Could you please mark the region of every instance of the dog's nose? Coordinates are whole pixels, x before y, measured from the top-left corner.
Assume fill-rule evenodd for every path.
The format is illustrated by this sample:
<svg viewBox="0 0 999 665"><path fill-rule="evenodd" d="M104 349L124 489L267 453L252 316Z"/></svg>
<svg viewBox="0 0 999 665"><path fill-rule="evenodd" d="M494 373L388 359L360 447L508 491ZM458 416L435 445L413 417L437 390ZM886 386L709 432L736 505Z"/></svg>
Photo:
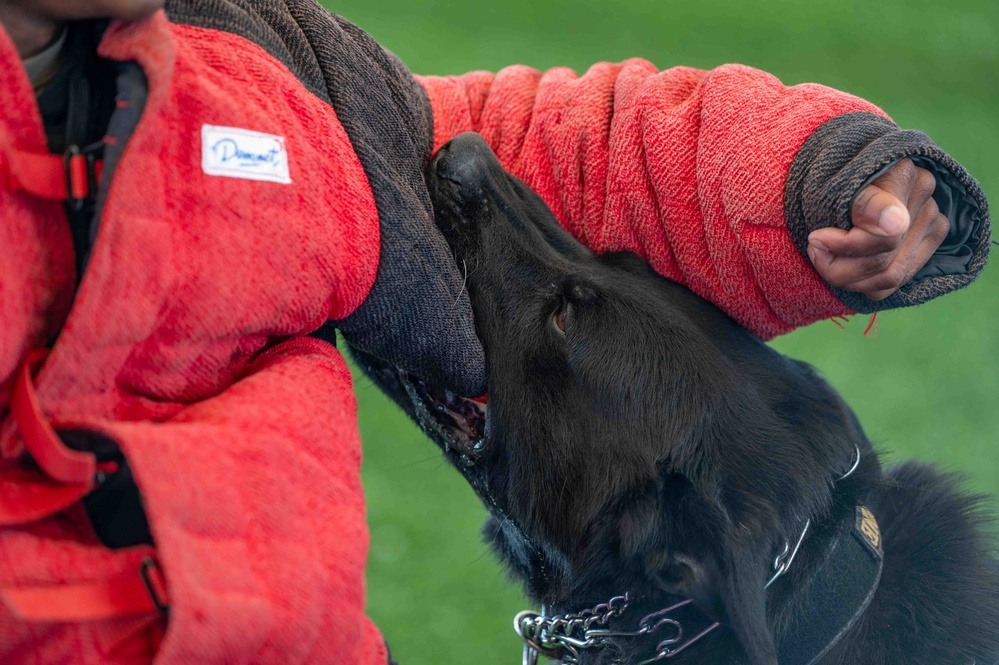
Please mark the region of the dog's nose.
<svg viewBox="0 0 999 665"><path fill-rule="evenodd" d="M434 158L432 166L433 173L438 177L458 185L461 190L469 193L481 190L483 184L493 167L498 164L498 160L483 138L477 133L468 132L457 136L442 147Z"/></svg>

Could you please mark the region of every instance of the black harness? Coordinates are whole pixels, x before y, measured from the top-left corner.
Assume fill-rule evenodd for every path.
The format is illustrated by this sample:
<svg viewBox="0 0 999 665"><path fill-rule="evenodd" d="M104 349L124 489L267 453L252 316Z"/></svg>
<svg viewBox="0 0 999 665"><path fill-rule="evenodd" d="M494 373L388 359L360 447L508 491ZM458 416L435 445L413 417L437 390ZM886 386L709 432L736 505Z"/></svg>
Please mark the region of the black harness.
<svg viewBox="0 0 999 665"><path fill-rule="evenodd" d="M810 578L796 593L800 608L777 641L778 661L781 665L811 665L820 661L843 637L854 625L870 604L880 581L883 565L883 553L880 530L874 515L865 506L857 505L854 515L845 518L825 551L824 559L814 570Z"/></svg>
<svg viewBox="0 0 999 665"><path fill-rule="evenodd" d="M813 665L821 660L844 636L869 606L880 581L883 564L883 552L878 522L867 507L859 505L843 519L820 554L822 558L804 582L798 581L794 599L799 607L787 628L779 635L776 643L780 665ZM641 639L655 645L638 664L648 665L672 658L712 633L720 624L706 615L689 599L641 617L633 630L609 629L608 623L627 614L631 600L627 594L578 613L549 617L529 611L518 613L513 626L525 645L523 665L534 665L539 655L559 659L564 663L577 663L583 651L601 648L612 640ZM797 546L788 558L788 547L774 562L775 573L767 586L779 579L793 561Z"/></svg>
<svg viewBox="0 0 999 665"><path fill-rule="evenodd" d="M813 665L821 661L856 623L872 601L881 578L884 558L879 525L874 515L866 506L858 505L836 524L823 548L808 555L811 559L821 558L810 569L808 576L794 580L793 601L797 606L792 618L776 639L779 665ZM599 649L611 642L626 639L642 640L650 645L639 665L647 665L667 661L697 642L710 636L720 624L700 610L691 600L685 600L641 617L631 630L610 629L610 622L621 625L619 619L628 613L631 598L626 594L577 613L551 616L529 611L518 613L513 626L524 644L523 665L535 665L540 654L567 664L579 662L583 651ZM809 532L810 520L806 522L793 548L788 542L773 562L773 575L766 584L767 590L777 582L777 589L793 583L784 574L791 566ZM852 474L859 464L859 448L856 461L841 480Z"/></svg>

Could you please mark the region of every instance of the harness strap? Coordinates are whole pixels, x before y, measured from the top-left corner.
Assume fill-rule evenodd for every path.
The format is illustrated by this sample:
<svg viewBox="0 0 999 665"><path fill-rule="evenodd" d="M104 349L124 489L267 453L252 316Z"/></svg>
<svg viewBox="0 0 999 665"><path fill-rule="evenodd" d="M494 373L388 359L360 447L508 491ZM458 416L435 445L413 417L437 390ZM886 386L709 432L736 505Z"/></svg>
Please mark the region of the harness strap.
<svg viewBox="0 0 999 665"><path fill-rule="evenodd" d="M50 586L23 586L16 588L3 588L0 595L19 619L25 622L78 622L113 619L146 614L168 614L168 602L165 583L159 568L151 557L147 557L141 567L133 573L103 581L83 583L69 583Z"/></svg>
<svg viewBox="0 0 999 665"><path fill-rule="evenodd" d="M90 487L86 485L66 485L54 483L45 478L40 478L38 473L15 468L4 470L0 477L0 528L29 524L64 511L78 502L89 493Z"/></svg>
<svg viewBox="0 0 999 665"><path fill-rule="evenodd" d="M68 448L42 414L32 384L32 371L41 365L47 355L46 350L37 350L30 353L17 372L11 396L11 413L16 423L26 449L49 478L63 484L84 486L88 492L93 488L97 471L97 460L93 454Z"/></svg>
<svg viewBox="0 0 999 665"><path fill-rule="evenodd" d="M96 195L103 164L96 156L97 150L91 147L81 150L77 145L71 145L64 155L56 155L48 153L38 153L15 149L4 150L0 164L5 167L7 185L10 190L24 192L44 199L63 200L75 204Z"/></svg>
<svg viewBox="0 0 999 665"><path fill-rule="evenodd" d="M97 486L99 474L115 472L117 465L112 462L99 463L93 453L73 450L65 444L42 414L32 383L32 375L48 355L46 349L31 352L16 372L11 395L10 410L25 448L40 470L27 468L4 469L0 479L0 528L31 523L65 511L85 497ZM0 584L0 597L21 620L27 622L77 622L109 619L148 614L168 616L169 602L165 582L151 547L149 553L135 572L105 580L9 586Z"/></svg>
<svg viewBox="0 0 999 665"><path fill-rule="evenodd" d="M0 478L0 527L27 524L61 512L82 499L94 488L98 471L113 471L113 465L99 465L94 454L69 449L63 442L42 414L32 383L32 375L45 359L47 351L39 350L31 353L15 372L11 394L10 411L26 450L30 453L42 473L34 469L19 467L5 469Z"/></svg>

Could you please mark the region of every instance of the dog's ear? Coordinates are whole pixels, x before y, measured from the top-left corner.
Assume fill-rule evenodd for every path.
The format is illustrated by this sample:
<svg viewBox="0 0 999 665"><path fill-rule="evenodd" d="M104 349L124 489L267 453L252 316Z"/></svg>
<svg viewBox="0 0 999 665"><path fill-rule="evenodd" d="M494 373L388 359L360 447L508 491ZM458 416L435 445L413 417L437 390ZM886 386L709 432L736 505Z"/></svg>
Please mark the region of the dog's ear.
<svg viewBox="0 0 999 665"><path fill-rule="evenodd" d="M665 518L658 523L659 532L654 540L656 552L646 551L646 564L650 578L668 593L692 599L702 611L729 628L735 635L752 665L777 665L776 648L773 634L767 623L765 586L772 561L772 543L747 529L744 523L734 520L717 504L708 500L682 477L674 475L663 489L660 515Z"/></svg>
<svg viewBox="0 0 999 665"><path fill-rule="evenodd" d="M713 553L705 556L678 554L671 557L666 574L659 576L665 590L674 594L691 598L702 610L732 630L752 665L777 665L776 650L773 634L766 621L766 554L745 549L738 553L730 552L717 558Z"/></svg>

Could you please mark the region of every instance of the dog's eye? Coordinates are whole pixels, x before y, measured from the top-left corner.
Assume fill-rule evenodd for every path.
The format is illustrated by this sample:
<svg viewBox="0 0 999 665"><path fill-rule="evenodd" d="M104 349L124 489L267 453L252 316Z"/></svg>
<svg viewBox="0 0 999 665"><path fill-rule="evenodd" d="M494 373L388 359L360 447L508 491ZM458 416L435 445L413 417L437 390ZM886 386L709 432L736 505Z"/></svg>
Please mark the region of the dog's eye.
<svg viewBox="0 0 999 665"><path fill-rule="evenodd" d="M564 300L563 303L559 310L554 314L553 321L558 330L563 334L565 334L566 328L566 318L571 312L572 304Z"/></svg>

